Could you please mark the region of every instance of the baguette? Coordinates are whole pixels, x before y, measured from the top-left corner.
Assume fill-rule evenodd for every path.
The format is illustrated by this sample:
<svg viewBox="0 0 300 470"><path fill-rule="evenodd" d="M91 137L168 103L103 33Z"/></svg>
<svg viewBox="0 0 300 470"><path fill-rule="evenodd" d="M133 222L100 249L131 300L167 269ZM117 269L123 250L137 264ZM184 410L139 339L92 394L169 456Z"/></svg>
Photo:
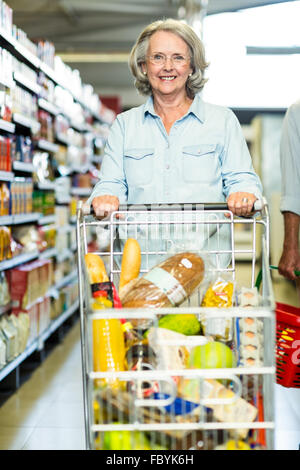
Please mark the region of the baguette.
<svg viewBox="0 0 300 470"><path fill-rule="evenodd" d="M104 263L102 259L99 255L92 253L88 253L85 255L85 259L86 267L88 272L90 283L91 284L101 283L110 281L109 280Z"/></svg>
<svg viewBox="0 0 300 470"><path fill-rule="evenodd" d="M138 277L140 271L141 261L141 250L138 241L130 237L126 242L124 246L123 254L122 258L120 278L119 287L119 293L121 294L123 288L130 282Z"/></svg>
<svg viewBox="0 0 300 470"><path fill-rule="evenodd" d="M193 292L203 279L204 275L204 261L199 255L189 252L175 254L152 269L145 275L137 280L132 287L122 298L122 303L124 308L158 308L178 306Z"/></svg>

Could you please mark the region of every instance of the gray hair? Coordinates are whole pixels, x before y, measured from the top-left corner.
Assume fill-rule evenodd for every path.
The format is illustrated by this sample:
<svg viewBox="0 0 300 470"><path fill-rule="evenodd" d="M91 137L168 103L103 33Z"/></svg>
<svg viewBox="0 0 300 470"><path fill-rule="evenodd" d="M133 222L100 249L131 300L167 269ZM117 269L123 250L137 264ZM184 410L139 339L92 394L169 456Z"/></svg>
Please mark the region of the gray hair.
<svg viewBox="0 0 300 470"><path fill-rule="evenodd" d="M152 90L148 78L142 71L142 64L146 62L146 57L148 49L150 37L157 31L169 31L183 39L190 49L192 74L188 79L186 83L186 88L187 94L190 98L194 98L195 94L201 90L207 81L204 77L204 73L208 65L205 59L205 53L203 43L192 28L180 20L170 19L156 21L147 26L141 33L131 51L129 59L129 66L135 79L135 86L141 95L152 95Z"/></svg>

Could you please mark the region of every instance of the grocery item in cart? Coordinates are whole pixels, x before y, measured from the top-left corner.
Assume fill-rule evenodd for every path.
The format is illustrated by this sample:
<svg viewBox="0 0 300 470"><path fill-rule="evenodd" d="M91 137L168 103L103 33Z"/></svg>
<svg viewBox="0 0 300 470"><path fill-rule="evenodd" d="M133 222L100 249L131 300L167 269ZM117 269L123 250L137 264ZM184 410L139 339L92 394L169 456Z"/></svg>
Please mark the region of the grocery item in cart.
<svg viewBox="0 0 300 470"><path fill-rule="evenodd" d="M205 270L203 258L197 254L188 252L178 253L168 258L153 268L147 273L136 281L134 285L121 299L124 308L157 308L177 306L181 304L198 286L204 278L204 270Z"/></svg>
<svg viewBox="0 0 300 470"><path fill-rule="evenodd" d="M115 318L111 319L104 318L102 319L93 319L92 329L93 331L93 369L97 372L117 372L125 370L125 347L123 330L122 325L120 320ZM121 388L126 385L118 380L119 379L113 378L111 379L96 379L95 384L97 386L103 386L108 385L112 388ZM97 295L93 304L93 310L95 311L104 309L108 307L107 303L103 303L103 292L98 295L100 299L97 303Z"/></svg>
<svg viewBox="0 0 300 470"><path fill-rule="evenodd" d="M131 283L135 281L138 277L140 272L141 262L141 249L138 241L130 237L126 242L124 246L122 258L120 278L119 287L119 296L122 292L126 286L127 291Z"/></svg>
<svg viewBox="0 0 300 470"><path fill-rule="evenodd" d="M203 307L229 308L233 306L234 286L233 282L231 280L227 280L223 273L222 277L216 273L215 279L211 281L211 282L203 297L201 305ZM212 318L207 314L202 317L201 324L205 335L211 335L217 340L225 341L227 342L232 340L233 336L233 323L232 318L227 318L222 315L218 318L214 317Z"/></svg>

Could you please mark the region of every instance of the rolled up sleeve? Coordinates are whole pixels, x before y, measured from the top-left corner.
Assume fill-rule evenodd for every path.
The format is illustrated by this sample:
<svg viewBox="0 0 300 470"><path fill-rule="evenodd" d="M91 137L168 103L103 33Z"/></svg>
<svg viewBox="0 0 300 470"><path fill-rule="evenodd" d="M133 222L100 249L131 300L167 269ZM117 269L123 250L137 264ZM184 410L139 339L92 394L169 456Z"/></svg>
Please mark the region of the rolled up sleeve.
<svg viewBox="0 0 300 470"><path fill-rule="evenodd" d="M262 185L260 180L253 168L252 161L239 121L231 110L228 110L228 115L226 121L225 142L224 149L221 156L222 164L223 192L226 198L232 193L237 192L248 192L256 195L259 200L262 196Z"/></svg>
<svg viewBox="0 0 300 470"><path fill-rule="evenodd" d="M89 205L95 197L103 195L113 195L119 198L120 203L125 203L127 199L127 185L125 177L123 163L124 132L121 119L118 116L111 127L108 139L105 147L103 160L101 167L99 180L95 186L87 202Z"/></svg>

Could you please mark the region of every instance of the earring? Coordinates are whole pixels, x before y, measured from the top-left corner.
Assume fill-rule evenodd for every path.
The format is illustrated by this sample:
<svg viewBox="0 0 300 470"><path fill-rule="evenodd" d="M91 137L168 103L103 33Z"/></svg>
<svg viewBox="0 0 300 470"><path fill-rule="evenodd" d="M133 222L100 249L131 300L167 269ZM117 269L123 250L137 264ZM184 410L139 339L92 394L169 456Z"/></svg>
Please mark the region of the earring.
<svg viewBox="0 0 300 470"><path fill-rule="evenodd" d="M189 76L190 78L192 75L192 73L190 73Z"/></svg>
<svg viewBox="0 0 300 470"><path fill-rule="evenodd" d="M145 75L147 75L147 72L145 71L142 73Z"/></svg>

